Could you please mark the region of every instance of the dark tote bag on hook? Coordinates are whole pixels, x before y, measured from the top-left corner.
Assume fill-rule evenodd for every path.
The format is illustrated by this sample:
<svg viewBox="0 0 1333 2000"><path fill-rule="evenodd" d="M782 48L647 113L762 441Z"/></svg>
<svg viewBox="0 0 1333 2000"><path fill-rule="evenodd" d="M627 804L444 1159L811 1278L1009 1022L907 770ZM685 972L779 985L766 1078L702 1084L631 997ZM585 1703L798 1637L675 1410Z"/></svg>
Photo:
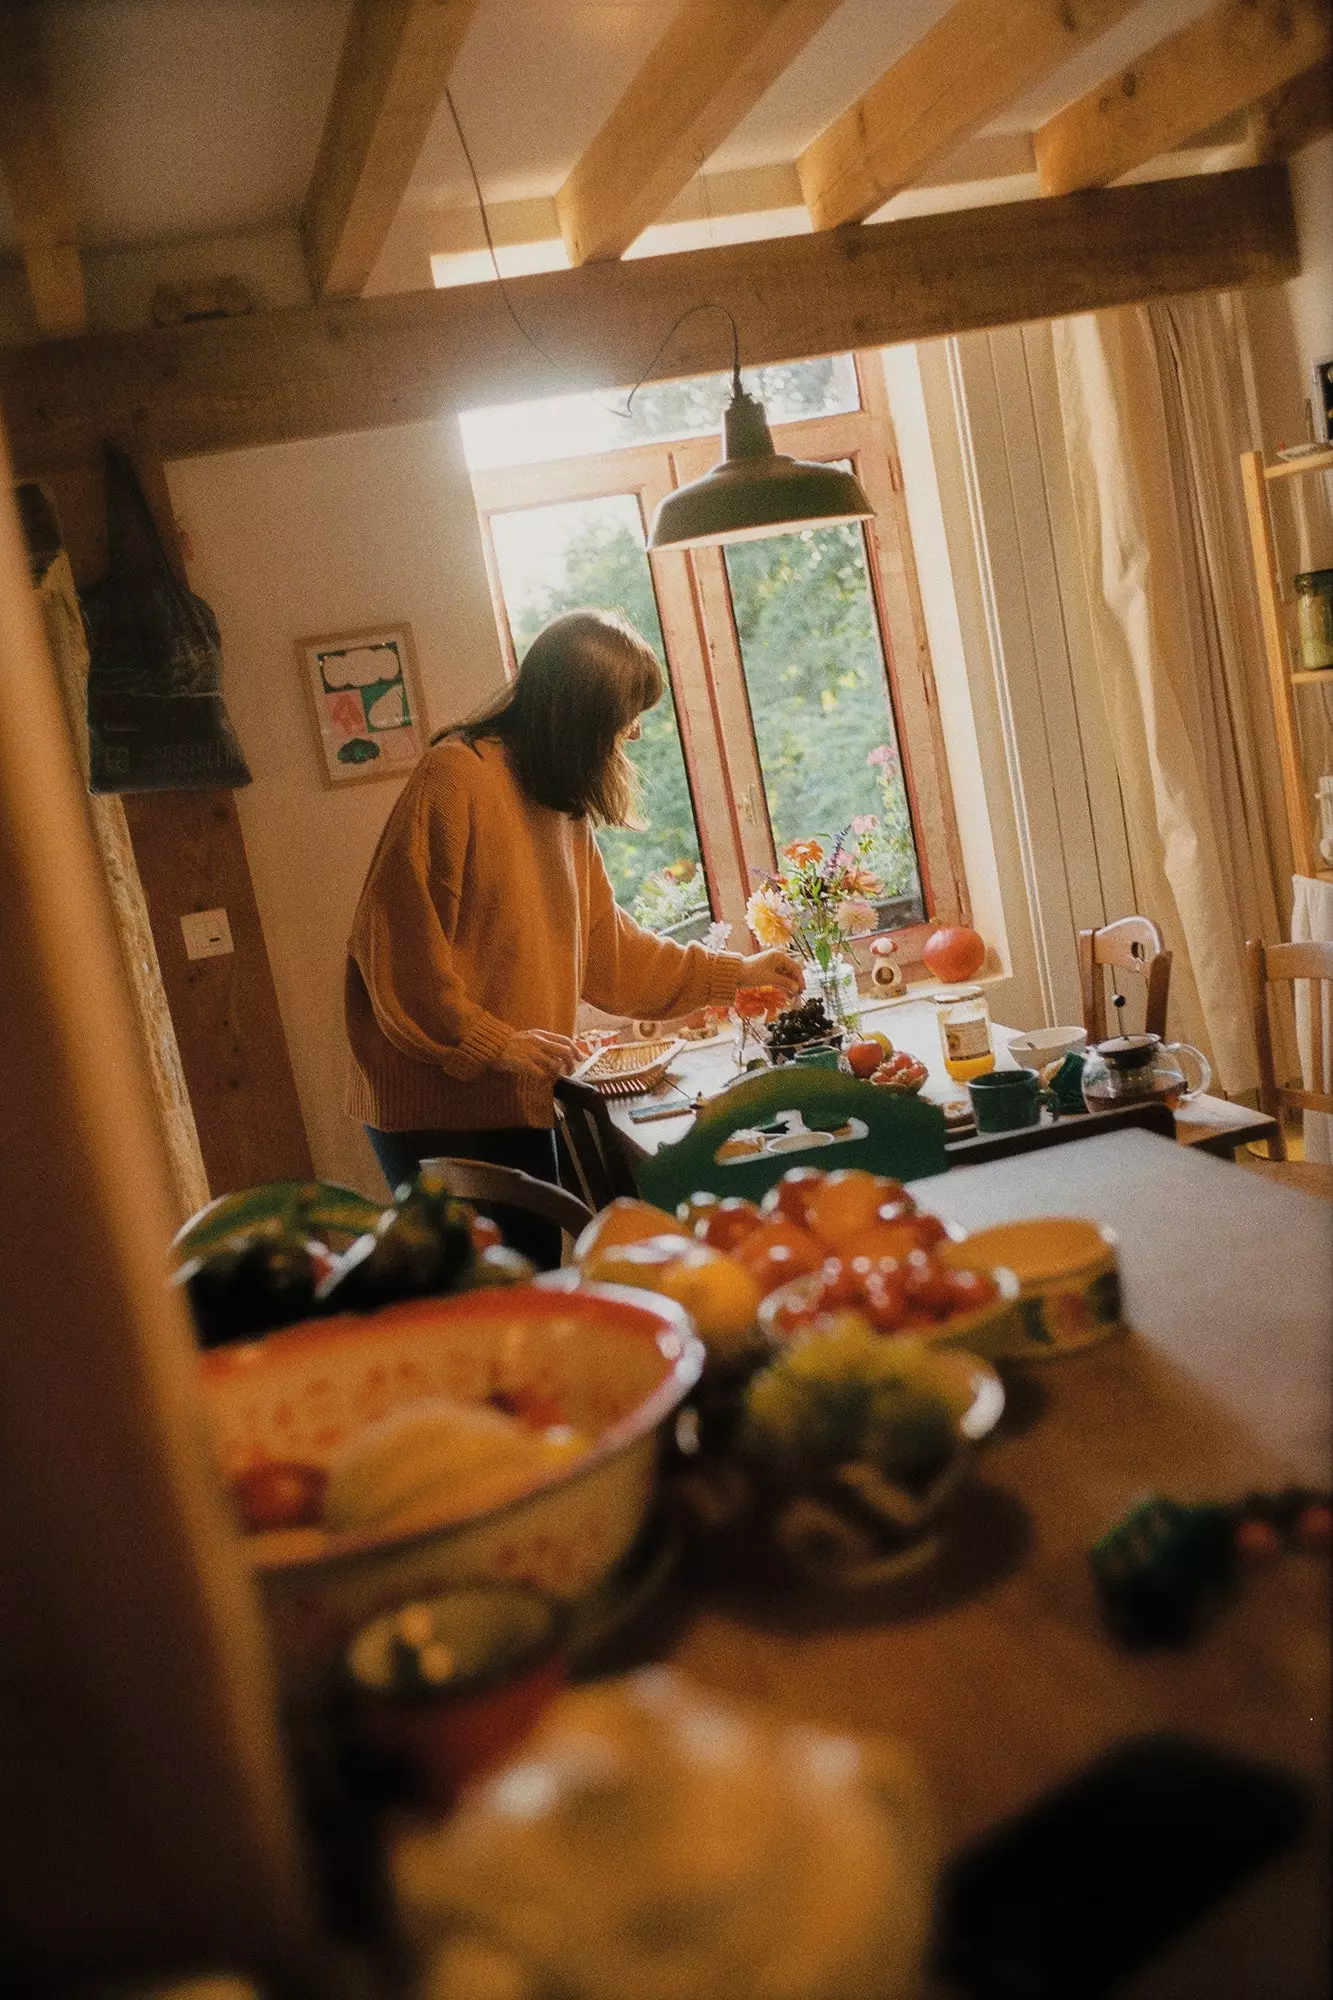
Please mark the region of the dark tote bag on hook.
<svg viewBox="0 0 1333 2000"><path fill-rule="evenodd" d="M106 454L109 567L107 578L79 594L89 641L88 712L91 792L122 793L167 789L234 789L250 783L251 776L222 699L220 633L211 607L181 584L172 571L133 470L121 453L109 449Z"/></svg>

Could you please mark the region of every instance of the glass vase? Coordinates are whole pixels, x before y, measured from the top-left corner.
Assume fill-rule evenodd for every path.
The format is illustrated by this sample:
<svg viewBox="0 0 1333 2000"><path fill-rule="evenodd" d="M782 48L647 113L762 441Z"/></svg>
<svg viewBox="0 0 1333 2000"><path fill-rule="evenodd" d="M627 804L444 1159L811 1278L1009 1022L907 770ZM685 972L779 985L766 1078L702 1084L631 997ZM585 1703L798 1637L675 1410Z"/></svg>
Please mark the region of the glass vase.
<svg viewBox="0 0 1333 2000"><path fill-rule="evenodd" d="M859 996L855 965L848 957L838 954L825 969L814 962L807 964L805 979L805 992L820 998L831 1021L851 1033L858 1032L860 1025Z"/></svg>

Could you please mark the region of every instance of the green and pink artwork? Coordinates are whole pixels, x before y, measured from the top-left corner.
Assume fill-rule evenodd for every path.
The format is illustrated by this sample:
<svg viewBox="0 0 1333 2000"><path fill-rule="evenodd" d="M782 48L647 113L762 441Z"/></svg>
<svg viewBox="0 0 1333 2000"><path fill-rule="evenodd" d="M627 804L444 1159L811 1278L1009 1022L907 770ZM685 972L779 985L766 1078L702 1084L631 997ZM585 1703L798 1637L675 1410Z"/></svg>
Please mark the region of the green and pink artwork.
<svg viewBox="0 0 1333 2000"><path fill-rule="evenodd" d="M403 776L426 747L426 731L409 627L399 626L299 641L297 646L319 738L322 777L330 788L369 778Z"/></svg>

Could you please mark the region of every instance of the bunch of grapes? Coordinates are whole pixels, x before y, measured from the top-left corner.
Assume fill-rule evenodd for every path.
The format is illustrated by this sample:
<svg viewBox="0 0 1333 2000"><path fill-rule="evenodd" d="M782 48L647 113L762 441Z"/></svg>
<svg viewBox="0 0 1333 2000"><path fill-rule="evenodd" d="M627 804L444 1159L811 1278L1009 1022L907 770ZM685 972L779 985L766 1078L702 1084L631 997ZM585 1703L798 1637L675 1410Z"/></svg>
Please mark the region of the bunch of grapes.
<svg viewBox="0 0 1333 2000"><path fill-rule="evenodd" d="M778 1014L767 1027L767 1038L770 1049L782 1052L831 1039L836 1031L823 1002L818 996L809 996Z"/></svg>

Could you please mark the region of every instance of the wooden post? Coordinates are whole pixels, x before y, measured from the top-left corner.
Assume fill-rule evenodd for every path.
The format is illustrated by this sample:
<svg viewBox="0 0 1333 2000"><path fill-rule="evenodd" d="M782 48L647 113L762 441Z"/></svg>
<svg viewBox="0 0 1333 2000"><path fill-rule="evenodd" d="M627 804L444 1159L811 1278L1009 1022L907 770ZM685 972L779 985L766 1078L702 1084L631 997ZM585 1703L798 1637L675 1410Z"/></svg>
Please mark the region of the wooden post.
<svg viewBox="0 0 1333 2000"><path fill-rule="evenodd" d="M114 926L19 533L4 446L0 441L0 1065L7 1140L0 1150L0 1282L5 1328L0 1364L0 1987L222 1963L267 1974L300 1974L313 1955L300 1858L285 1790L267 1659L255 1601L201 1445L193 1344L180 1298L163 1284L172 1217L166 1169L119 965Z"/></svg>

